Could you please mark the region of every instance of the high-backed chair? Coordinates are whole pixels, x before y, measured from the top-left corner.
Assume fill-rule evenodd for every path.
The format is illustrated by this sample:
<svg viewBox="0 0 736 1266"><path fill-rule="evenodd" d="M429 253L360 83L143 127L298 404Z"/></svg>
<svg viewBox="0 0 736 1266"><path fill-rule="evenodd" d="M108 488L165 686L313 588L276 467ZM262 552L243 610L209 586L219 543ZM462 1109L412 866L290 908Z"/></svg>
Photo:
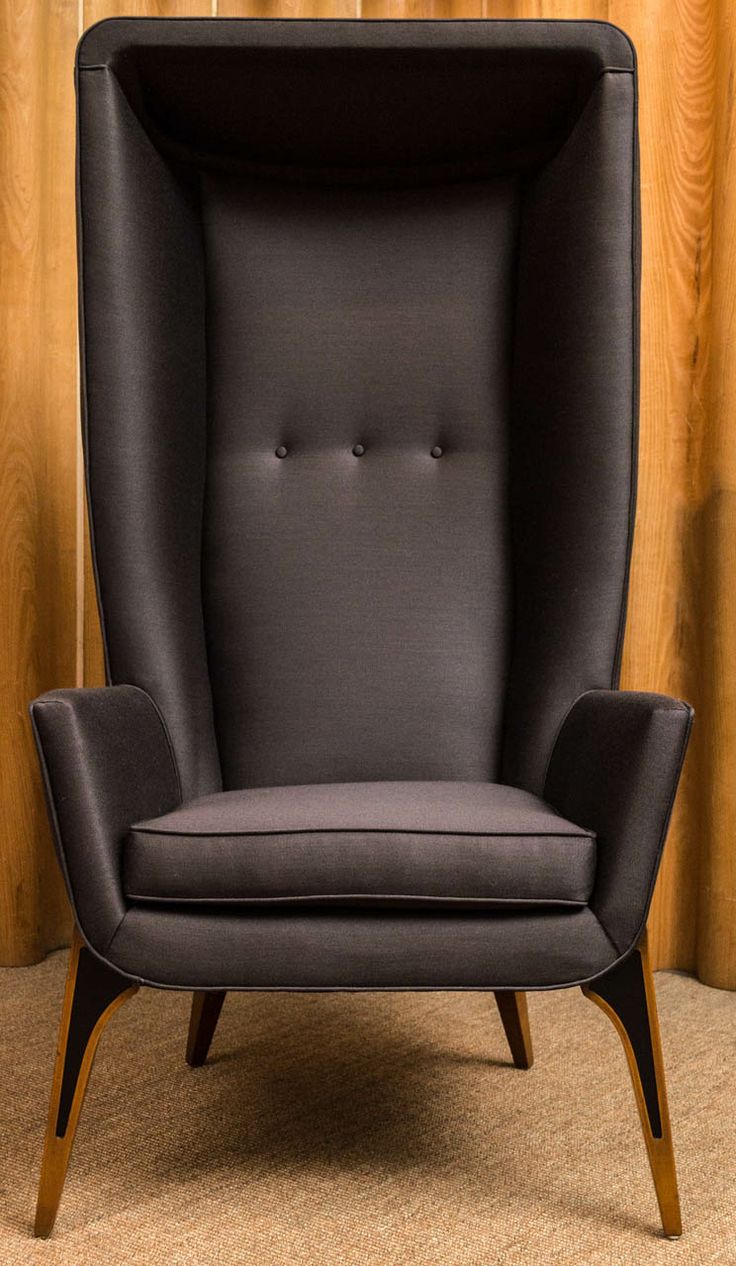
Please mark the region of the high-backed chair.
<svg viewBox="0 0 736 1266"><path fill-rule="evenodd" d="M688 706L662 696L617 691L634 512L637 399L639 248L635 57L627 37L608 24L567 22L336 22L121 19L94 26L79 45L79 247L85 454L93 541L109 686L50 692L31 706L60 858L76 921L41 1179L36 1234L51 1232L95 1045L110 1013L140 985L194 991L187 1059L204 1062L226 990L493 990L516 1065L532 1064L525 991L579 986L613 1018L627 1052L666 1234L680 1234L680 1216L645 922L692 719Z"/></svg>

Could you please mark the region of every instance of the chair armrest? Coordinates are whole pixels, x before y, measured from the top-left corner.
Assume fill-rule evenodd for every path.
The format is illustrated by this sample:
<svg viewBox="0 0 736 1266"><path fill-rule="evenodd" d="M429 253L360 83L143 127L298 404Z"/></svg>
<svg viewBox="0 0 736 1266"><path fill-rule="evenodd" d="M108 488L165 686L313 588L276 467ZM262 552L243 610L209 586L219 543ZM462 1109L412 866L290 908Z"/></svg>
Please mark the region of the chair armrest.
<svg viewBox="0 0 736 1266"><path fill-rule="evenodd" d="M151 698L138 687L124 685L95 689L67 689L48 692L30 704L31 717L58 855L75 915L86 940L103 955L126 911L120 878L120 852L126 834L134 821L162 814L182 802L175 759L161 715Z"/></svg>
<svg viewBox="0 0 736 1266"><path fill-rule="evenodd" d="M591 906L620 955L626 953L640 936L646 919L692 725L693 711L687 704L662 695L633 692L596 690L581 695L571 708L556 739L545 782L544 799L566 817L597 833L597 867Z"/></svg>

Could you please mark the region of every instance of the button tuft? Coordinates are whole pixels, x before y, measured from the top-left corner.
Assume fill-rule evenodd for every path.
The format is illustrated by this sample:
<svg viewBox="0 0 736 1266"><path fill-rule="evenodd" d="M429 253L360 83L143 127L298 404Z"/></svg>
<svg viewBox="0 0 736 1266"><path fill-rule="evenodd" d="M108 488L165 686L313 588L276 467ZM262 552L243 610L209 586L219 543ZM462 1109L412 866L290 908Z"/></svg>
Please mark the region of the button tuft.
<svg viewBox="0 0 736 1266"><path fill-rule="evenodd" d="M365 452L365 447L361 444L357 444L353 447L352 451L354 456L358 457L362 456Z"/></svg>
<svg viewBox="0 0 736 1266"><path fill-rule="evenodd" d="M285 445L280 445L275 449L275 454L277 458L286 458L288 450Z"/></svg>
<svg viewBox="0 0 736 1266"><path fill-rule="evenodd" d="M439 458L443 455L443 451L442 447L437 445L431 449L431 456L434 458Z"/></svg>

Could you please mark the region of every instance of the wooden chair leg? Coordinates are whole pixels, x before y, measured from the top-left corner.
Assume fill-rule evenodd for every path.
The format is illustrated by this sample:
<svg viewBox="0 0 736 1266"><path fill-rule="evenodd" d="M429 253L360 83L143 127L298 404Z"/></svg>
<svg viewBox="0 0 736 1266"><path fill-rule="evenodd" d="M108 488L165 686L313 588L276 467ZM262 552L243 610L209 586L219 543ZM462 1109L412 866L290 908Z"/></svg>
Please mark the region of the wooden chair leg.
<svg viewBox="0 0 736 1266"><path fill-rule="evenodd" d="M533 1049L528 1014L526 994L522 992L499 991L494 994L515 1067L522 1069L530 1069L533 1064Z"/></svg>
<svg viewBox="0 0 736 1266"><path fill-rule="evenodd" d="M75 929L72 942L55 1062L34 1229L35 1237L47 1237L53 1228L63 1189L70 1155L96 1049L102 1032L111 1016L126 999L136 993L138 987L97 959L85 946L79 932Z"/></svg>
<svg viewBox="0 0 736 1266"><path fill-rule="evenodd" d="M682 1234L681 1216L654 985L645 935L632 955L609 973L583 988L583 992L609 1016L619 1033L627 1058L657 1197L665 1236L673 1240Z"/></svg>
<svg viewBox="0 0 736 1266"><path fill-rule="evenodd" d="M186 1062L193 1067L201 1066L205 1063L226 995L226 991L197 991L193 995L186 1051Z"/></svg>

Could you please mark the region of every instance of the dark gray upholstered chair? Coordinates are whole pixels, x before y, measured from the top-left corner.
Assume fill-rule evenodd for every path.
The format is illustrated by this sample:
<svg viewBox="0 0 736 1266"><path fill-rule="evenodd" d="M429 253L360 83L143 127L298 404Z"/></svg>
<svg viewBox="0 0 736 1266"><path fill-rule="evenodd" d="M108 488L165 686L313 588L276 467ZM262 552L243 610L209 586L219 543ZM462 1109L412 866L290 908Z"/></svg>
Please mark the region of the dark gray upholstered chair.
<svg viewBox="0 0 736 1266"><path fill-rule="evenodd" d="M625 35L607 24L555 22L363 22L109 20L88 31L79 48L79 240L85 454L109 686L50 692L31 706L62 868L76 920L35 1230L51 1231L94 1048L107 1016L139 985L194 991L188 1062L204 1062L226 990L494 990L516 1065L532 1063L524 991L579 985L610 1014L625 1042L666 1234L680 1234L680 1218L645 922L692 719L688 706L662 696L617 691L634 509L637 397L639 250L635 55Z"/></svg>

